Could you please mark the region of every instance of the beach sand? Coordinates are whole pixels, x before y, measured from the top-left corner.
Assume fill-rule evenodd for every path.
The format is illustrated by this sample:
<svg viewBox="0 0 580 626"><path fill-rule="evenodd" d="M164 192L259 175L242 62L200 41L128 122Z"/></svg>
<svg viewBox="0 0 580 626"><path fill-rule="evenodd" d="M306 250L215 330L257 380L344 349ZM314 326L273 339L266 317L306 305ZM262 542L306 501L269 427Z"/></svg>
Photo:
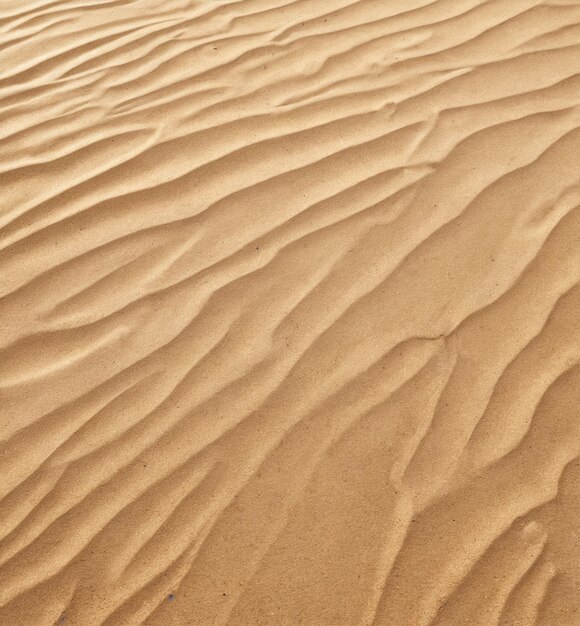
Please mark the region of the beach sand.
<svg viewBox="0 0 580 626"><path fill-rule="evenodd" d="M0 626L266 625L347 626L579 626L580 606L580 1L566 0L5 0L0 12Z"/></svg>

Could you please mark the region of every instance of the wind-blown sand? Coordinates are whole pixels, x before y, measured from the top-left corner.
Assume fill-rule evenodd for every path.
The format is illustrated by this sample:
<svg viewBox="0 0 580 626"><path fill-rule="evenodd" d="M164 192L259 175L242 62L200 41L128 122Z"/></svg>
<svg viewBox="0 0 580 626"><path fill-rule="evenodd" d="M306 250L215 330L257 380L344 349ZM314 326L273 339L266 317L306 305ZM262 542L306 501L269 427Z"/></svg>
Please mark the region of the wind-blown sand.
<svg viewBox="0 0 580 626"><path fill-rule="evenodd" d="M580 606L580 1L568 0L7 0L0 5L0 472L0 626L191 625L579 626Z"/></svg>

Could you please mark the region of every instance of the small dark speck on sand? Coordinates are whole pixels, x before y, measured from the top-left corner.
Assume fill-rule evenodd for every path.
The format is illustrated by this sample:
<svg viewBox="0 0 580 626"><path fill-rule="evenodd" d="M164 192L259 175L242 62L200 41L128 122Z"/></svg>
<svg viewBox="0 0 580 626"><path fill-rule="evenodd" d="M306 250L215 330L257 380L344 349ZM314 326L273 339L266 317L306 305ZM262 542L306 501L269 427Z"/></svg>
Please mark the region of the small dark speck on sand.
<svg viewBox="0 0 580 626"><path fill-rule="evenodd" d="M170 601L174 600L175 596L174 594L169 594L167 598Z"/></svg>

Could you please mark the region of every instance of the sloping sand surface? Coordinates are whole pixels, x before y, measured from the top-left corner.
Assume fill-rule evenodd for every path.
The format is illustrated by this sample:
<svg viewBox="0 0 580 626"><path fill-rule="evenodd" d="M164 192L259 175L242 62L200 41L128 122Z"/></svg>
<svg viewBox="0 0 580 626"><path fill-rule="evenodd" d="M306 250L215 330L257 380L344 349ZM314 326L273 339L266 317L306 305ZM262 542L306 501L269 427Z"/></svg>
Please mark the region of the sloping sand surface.
<svg viewBox="0 0 580 626"><path fill-rule="evenodd" d="M266 625L347 626L580 626L580 1L565 0L4 0L0 13L0 626Z"/></svg>

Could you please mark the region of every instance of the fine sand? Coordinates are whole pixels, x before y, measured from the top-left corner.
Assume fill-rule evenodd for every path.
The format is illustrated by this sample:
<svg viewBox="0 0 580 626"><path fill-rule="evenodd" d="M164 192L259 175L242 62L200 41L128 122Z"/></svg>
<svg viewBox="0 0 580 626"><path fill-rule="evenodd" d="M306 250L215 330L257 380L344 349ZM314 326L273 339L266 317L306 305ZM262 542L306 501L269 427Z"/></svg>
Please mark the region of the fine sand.
<svg viewBox="0 0 580 626"><path fill-rule="evenodd" d="M3 0L0 14L0 626L172 626L255 625L282 626L580 626L580 0Z"/></svg>

